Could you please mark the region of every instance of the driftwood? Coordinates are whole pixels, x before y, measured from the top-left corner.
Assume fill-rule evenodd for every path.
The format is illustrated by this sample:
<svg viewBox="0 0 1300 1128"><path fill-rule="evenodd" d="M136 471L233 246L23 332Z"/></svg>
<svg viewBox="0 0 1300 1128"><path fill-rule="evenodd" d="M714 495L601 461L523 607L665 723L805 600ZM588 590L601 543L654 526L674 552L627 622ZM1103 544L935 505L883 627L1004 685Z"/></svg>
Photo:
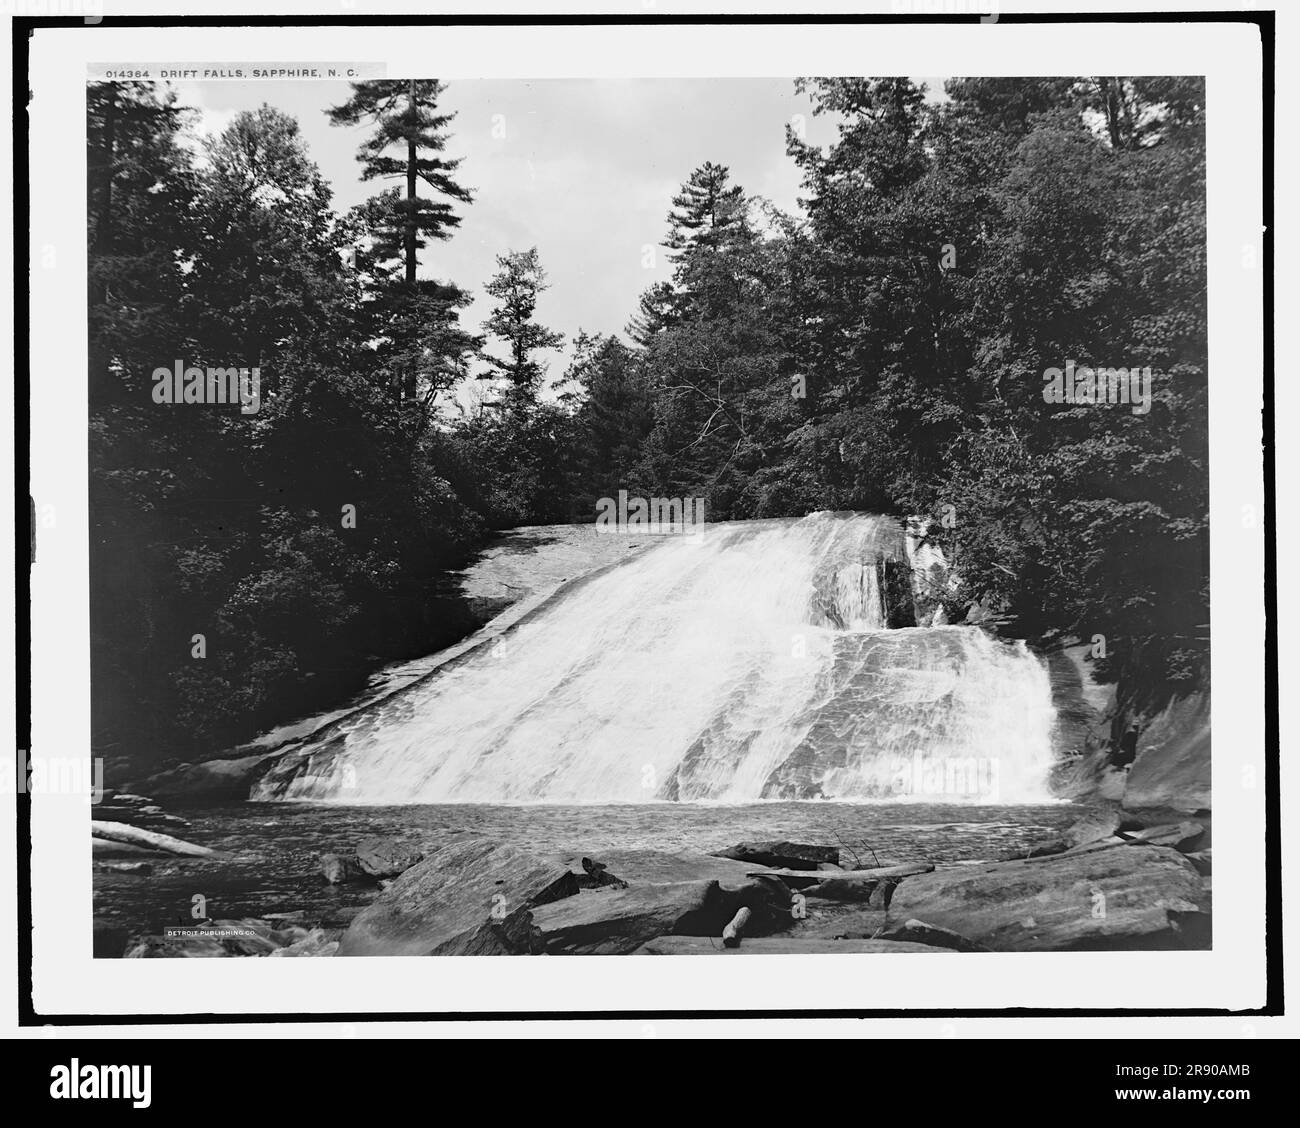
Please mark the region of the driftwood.
<svg viewBox="0 0 1300 1128"><path fill-rule="evenodd" d="M154 851L183 856L215 856L217 852L211 849L183 841L166 834L115 822L91 820L92 838Z"/></svg>
<svg viewBox="0 0 1300 1128"><path fill-rule="evenodd" d="M723 947L732 948L740 946L742 933L752 914L750 908L742 907L725 927L722 934Z"/></svg>
<svg viewBox="0 0 1300 1128"><path fill-rule="evenodd" d="M820 881L836 880L877 880L894 877L904 877L933 872L935 865L928 863L909 863L871 869L847 870L840 873L785 869L772 869L750 872L749 877L773 877Z"/></svg>

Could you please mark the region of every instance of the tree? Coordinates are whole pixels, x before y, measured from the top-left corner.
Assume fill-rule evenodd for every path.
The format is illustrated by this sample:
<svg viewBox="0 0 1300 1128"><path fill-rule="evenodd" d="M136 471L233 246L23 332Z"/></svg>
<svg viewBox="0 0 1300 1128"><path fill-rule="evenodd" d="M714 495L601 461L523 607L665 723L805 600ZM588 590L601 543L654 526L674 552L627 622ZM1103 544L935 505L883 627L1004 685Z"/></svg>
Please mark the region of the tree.
<svg viewBox="0 0 1300 1128"><path fill-rule="evenodd" d="M90 356L89 386L92 405L137 401L149 391L149 374L162 358L169 359L184 342L180 313L185 284L184 264L193 252L195 236L191 212L196 180L187 148L178 143L188 112L177 104L174 92L159 93L151 83L91 83L87 89L89 289Z"/></svg>
<svg viewBox="0 0 1300 1128"><path fill-rule="evenodd" d="M370 125L372 132L357 150L363 179L403 179L405 193L392 192L381 195L384 215L375 225L378 258L402 258L407 284L416 283L419 251L431 239L446 239L461 220L448 201L472 203L473 194L454 179L462 161L444 157L448 127L456 115L437 111L437 102L447 86L436 79L371 81L351 84L352 98L327 112L333 125L344 126ZM433 197L419 197L418 186L421 181L432 191Z"/></svg>
<svg viewBox="0 0 1300 1128"><path fill-rule="evenodd" d="M525 410L534 404L545 376L545 366L534 357L539 350L558 348L564 341L563 335L538 324L535 319L538 297L548 286L545 273L540 263L537 247L497 256L498 271L485 287L486 293L498 302L483 323L486 331L501 340L508 348L508 358L503 360L490 355L484 356L493 371L508 381L504 404L508 410Z"/></svg>
<svg viewBox="0 0 1300 1128"><path fill-rule="evenodd" d="M689 178L672 200L672 208L668 216L669 234L666 244L677 259L698 248L720 248L744 229L747 221L744 193L741 187L729 184L729 168L707 162L692 172Z"/></svg>
<svg viewBox="0 0 1300 1128"><path fill-rule="evenodd" d="M386 189L353 214L352 221L371 242L365 261L372 269L373 294L369 306L384 362L397 396L417 413L411 433L422 434L435 396L464 377L467 357L480 342L458 326L458 312L470 299L455 286L418 278L419 253L430 240L446 240L461 221L452 202L471 203L474 195L455 178L461 162L444 156L453 114L438 111L437 102L447 87L440 80L383 80L351 84L352 98L328 111L331 123L340 126L368 125L372 131L357 150L363 179L399 179L405 186ZM421 182L433 194L420 196Z"/></svg>

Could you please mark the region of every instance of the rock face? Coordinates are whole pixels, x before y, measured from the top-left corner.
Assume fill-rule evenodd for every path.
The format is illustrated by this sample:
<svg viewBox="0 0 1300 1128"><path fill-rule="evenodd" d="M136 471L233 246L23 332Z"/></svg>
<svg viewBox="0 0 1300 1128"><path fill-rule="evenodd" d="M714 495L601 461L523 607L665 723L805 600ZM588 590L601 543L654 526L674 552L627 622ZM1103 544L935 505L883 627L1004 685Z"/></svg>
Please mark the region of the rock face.
<svg viewBox="0 0 1300 1128"><path fill-rule="evenodd" d="M1136 845L1057 855L1030 861L956 867L905 879L894 892L887 916L890 927L914 918L950 930L997 951L1168 949L1209 947L1209 907L1197 869L1175 850L1159 846Z"/></svg>
<svg viewBox="0 0 1300 1128"><path fill-rule="evenodd" d="M713 856L747 862L762 866L800 870L816 870L820 863L839 864L840 850L836 847L809 845L780 841L768 842L743 843L715 852Z"/></svg>
<svg viewBox="0 0 1300 1128"><path fill-rule="evenodd" d="M338 956L481 955L536 951L532 922L532 908L578 893L577 876L561 865L532 856L512 846L465 835L435 846L424 860L393 881L372 904L355 917L339 944Z"/></svg>
<svg viewBox="0 0 1300 1128"><path fill-rule="evenodd" d="M280 752L266 752L233 759L221 759L192 764L184 764L151 777L140 784L140 789L157 798L215 801L234 799L247 799L252 785L279 758Z"/></svg>
<svg viewBox="0 0 1300 1128"><path fill-rule="evenodd" d="M1210 706L1208 694L1198 693L1173 701L1146 726L1139 739L1136 757L1129 772L1122 801L1124 808L1169 807L1190 811L1211 808L1210 733Z"/></svg>

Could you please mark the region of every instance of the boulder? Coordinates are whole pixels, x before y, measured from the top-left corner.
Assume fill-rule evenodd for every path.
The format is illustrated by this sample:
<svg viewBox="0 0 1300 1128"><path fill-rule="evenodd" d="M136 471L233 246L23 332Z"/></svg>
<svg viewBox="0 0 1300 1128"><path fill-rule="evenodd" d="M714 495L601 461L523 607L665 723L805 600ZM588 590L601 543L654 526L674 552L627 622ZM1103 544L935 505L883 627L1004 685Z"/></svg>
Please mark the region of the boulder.
<svg viewBox="0 0 1300 1128"><path fill-rule="evenodd" d="M420 862L425 855L419 846L393 839L380 837L367 839L358 844L355 853L356 861L362 871L374 878L390 878L398 876Z"/></svg>
<svg viewBox="0 0 1300 1128"><path fill-rule="evenodd" d="M354 918L340 941L338 956L427 955L484 955L534 951L531 918L533 908L579 893L575 875L562 866L531 855L512 846L464 834L432 848L424 860L398 877L367 907Z"/></svg>
<svg viewBox="0 0 1300 1128"><path fill-rule="evenodd" d="M667 935L650 940L636 949L634 954L661 955L753 954L758 955L789 954L872 954L939 953L951 950L929 945L889 940L855 939L836 940L821 938L800 939L796 936L777 936L745 939L737 948L725 948L720 938L679 935Z"/></svg>
<svg viewBox="0 0 1300 1128"><path fill-rule="evenodd" d="M217 852L209 848L190 843L163 833L115 822L91 820L92 838L137 847L143 850L182 856L204 857L217 856Z"/></svg>
<svg viewBox="0 0 1300 1128"><path fill-rule="evenodd" d="M888 916L889 925L917 919L936 927L949 929L997 951L1173 949L1209 946L1209 906L1195 868L1178 851L1159 845L1074 852L1030 861L956 867L905 879L893 893Z"/></svg>
<svg viewBox="0 0 1300 1128"><path fill-rule="evenodd" d="M838 847L811 845L779 841L762 842L743 843L715 852L713 856L747 862L769 867L802 870L817 870L819 863L839 864L840 852Z"/></svg>
<svg viewBox="0 0 1300 1128"><path fill-rule="evenodd" d="M1065 833L1067 848L1073 848L1113 836L1123 826L1123 818L1118 808L1108 807L1087 813L1069 827Z"/></svg>
<svg viewBox="0 0 1300 1128"><path fill-rule="evenodd" d="M588 891L532 910L532 923L539 947L549 954L626 954L659 935L684 934L720 937L723 929L739 907L739 893L724 891L717 881L695 881L631 887L621 890Z"/></svg>
<svg viewBox="0 0 1300 1128"><path fill-rule="evenodd" d="M371 876L361 865L356 855L326 853L319 856L319 870L327 884L340 884L372 880Z"/></svg>

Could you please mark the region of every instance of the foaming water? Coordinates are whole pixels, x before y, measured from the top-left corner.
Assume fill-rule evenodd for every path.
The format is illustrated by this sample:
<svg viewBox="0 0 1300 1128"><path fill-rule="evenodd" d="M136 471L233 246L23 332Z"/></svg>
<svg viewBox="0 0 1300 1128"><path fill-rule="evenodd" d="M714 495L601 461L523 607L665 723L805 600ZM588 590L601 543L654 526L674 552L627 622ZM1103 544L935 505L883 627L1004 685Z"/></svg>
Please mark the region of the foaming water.
<svg viewBox="0 0 1300 1128"><path fill-rule="evenodd" d="M1046 670L1022 644L1004 643L973 627L889 628L910 615L910 595L895 580L907 563L902 531L892 519L821 512L802 519L712 524L695 536L665 537L638 556L567 586L508 630L412 685L332 726L286 757L263 780L253 798L374 803L643 803L660 800L742 803L763 799L1046 802L1054 716Z"/></svg>

